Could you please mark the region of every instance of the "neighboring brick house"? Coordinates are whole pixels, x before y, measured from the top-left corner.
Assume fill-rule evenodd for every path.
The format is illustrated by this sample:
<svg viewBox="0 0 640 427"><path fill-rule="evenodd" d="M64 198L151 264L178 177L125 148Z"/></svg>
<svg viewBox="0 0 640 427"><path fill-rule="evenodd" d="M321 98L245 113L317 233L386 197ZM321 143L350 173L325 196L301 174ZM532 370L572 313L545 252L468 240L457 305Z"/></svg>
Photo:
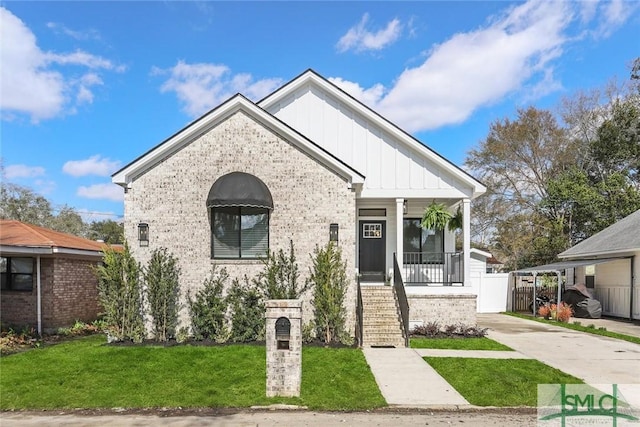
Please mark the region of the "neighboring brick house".
<svg viewBox="0 0 640 427"><path fill-rule="evenodd" d="M411 303L420 305L425 298L411 299L411 294L433 294L437 304L453 295L452 308L464 303L467 323L475 323L475 300L469 280L469 231L470 201L486 191L481 183L310 69L256 104L238 93L114 174L113 182L125 188L125 234L135 258L145 265L154 249L165 247L177 257L181 271L182 294L199 289L214 265L226 268L232 278L253 277L263 267L262 258L267 251L287 250L293 240L303 282L308 277L313 249L333 239L341 247L350 283L345 303L348 329L355 335L358 282L384 284L393 274L395 257ZM418 221L427 205L435 201L443 203L453 211L460 207L464 215L463 252L456 252L454 233L421 229ZM311 318L310 292L303 300L303 324Z"/></svg>
<svg viewBox="0 0 640 427"><path fill-rule="evenodd" d="M94 273L95 266L101 262L104 244L64 233L12 220L0 220L0 272L1 276L0 299L0 320L3 327L8 326L20 327L29 326L36 328L39 333L53 331L58 328L72 325L77 320L88 322L95 320L99 312L97 288L97 279Z"/></svg>

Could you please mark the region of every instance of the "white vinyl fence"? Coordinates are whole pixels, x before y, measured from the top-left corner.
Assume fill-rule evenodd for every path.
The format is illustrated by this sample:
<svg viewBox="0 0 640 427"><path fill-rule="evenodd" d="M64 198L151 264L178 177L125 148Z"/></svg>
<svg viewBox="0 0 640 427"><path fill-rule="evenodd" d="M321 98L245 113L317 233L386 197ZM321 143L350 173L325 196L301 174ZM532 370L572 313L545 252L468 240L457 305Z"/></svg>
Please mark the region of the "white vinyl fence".
<svg viewBox="0 0 640 427"><path fill-rule="evenodd" d="M507 302L509 273L496 273L490 274L482 272L472 275L472 285L477 296L477 313L496 313L506 311L507 307Z"/></svg>

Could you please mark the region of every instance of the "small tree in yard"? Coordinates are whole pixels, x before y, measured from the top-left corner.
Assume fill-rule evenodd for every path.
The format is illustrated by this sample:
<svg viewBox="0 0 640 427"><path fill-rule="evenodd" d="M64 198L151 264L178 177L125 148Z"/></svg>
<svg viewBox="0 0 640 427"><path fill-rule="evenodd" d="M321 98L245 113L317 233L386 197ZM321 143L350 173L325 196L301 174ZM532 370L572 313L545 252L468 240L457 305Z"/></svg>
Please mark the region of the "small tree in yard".
<svg viewBox="0 0 640 427"><path fill-rule="evenodd" d="M225 316L227 309L227 303L223 295L223 290L229 277L226 269L216 270L215 265L211 273L210 277L204 281L203 288L197 292L193 300L189 293L188 300L191 318L192 330L195 339L200 340L208 338L220 342L226 341L227 336L227 332Z"/></svg>
<svg viewBox="0 0 640 427"><path fill-rule="evenodd" d="M231 312L231 335L230 339L235 342L247 342L263 340L265 335L265 308L262 294L256 287L249 283L248 279L245 275L244 285L241 285L239 280L235 279L234 280L228 294L227 299L228 305Z"/></svg>
<svg viewBox="0 0 640 427"><path fill-rule="evenodd" d="M345 322L346 312L343 304L347 288L346 264L341 257L341 251L335 246L333 242L329 242L324 248L316 248L312 257L313 266L310 270L309 282L314 288L314 294L313 298L316 335L327 344L340 341L345 334Z"/></svg>
<svg viewBox="0 0 640 427"><path fill-rule="evenodd" d="M96 268L96 274L98 278L98 291L99 301L104 309L104 319L107 325L109 335L116 340L126 340L141 341L144 336L144 330L141 289L140 274L140 266L131 254L128 245L125 241L124 252L117 252L108 247L104 252L103 264Z"/></svg>
<svg viewBox="0 0 640 427"><path fill-rule="evenodd" d="M177 260L168 252L166 248L161 248L153 251L151 258L148 265L144 270L144 280L146 285L149 305L149 312L152 318L153 324L153 329L156 340L161 341L166 341L170 338L175 337L176 329L178 321L180 284L179 283L180 269L177 265Z"/></svg>
<svg viewBox="0 0 640 427"><path fill-rule="evenodd" d="M264 293L265 299L298 299L308 288L307 286L299 287L298 283L299 273L295 255L293 241L290 241L290 247L288 255L281 248L277 253L269 252L264 262L264 268L253 281L253 284Z"/></svg>

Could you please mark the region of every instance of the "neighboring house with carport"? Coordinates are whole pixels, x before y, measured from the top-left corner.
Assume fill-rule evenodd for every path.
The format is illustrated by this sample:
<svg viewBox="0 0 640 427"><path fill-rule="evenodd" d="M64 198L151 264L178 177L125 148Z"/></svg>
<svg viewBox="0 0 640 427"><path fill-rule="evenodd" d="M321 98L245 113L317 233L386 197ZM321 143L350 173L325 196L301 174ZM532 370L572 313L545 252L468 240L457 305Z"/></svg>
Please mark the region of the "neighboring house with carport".
<svg viewBox="0 0 640 427"><path fill-rule="evenodd" d="M313 249L333 240L340 246L346 264L349 286L346 297L347 327L352 336L364 335L360 343L367 345L404 345L410 316L412 321L475 324L476 298L471 281L470 201L485 192L485 187L470 175L310 69L255 104L238 93L115 173L112 181L125 189L125 235L137 260L146 264L153 250L165 247L179 259L183 295L200 288L214 266L225 267L232 278L253 277L264 267L261 259L267 251L287 250L293 240L303 281L308 275ZM463 214L462 251L456 251L454 232L422 229L419 222L425 208L433 202L443 203L454 213L459 206ZM309 293L305 298L303 322L309 322L313 315ZM396 333L376 333L388 327Z"/></svg>
<svg viewBox="0 0 640 427"><path fill-rule="evenodd" d="M93 269L102 261L104 244L90 240L13 220L0 220L0 273L1 277L0 298L0 319L2 326L33 327L40 333L53 331L58 328L72 325L76 320L87 322L95 320L99 312L97 280Z"/></svg>
<svg viewBox="0 0 640 427"><path fill-rule="evenodd" d="M567 270L567 284L583 283L594 292L595 296L602 304L603 314L618 317L640 319L640 286L638 286L638 276L640 272L640 209L558 255L563 262L580 264Z"/></svg>

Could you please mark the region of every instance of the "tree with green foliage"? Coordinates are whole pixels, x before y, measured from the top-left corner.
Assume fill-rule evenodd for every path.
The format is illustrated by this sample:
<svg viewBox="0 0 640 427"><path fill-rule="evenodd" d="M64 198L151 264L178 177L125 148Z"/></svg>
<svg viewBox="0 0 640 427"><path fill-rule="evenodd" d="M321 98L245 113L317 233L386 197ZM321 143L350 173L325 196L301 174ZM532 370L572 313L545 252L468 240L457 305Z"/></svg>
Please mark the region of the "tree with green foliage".
<svg viewBox="0 0 640 427"><path fill-rule="evenodd" d="M148 303L149 313L151 315L154 335L156 340L164 342L176 336L176 332L180 307L179 301L180 293L180 285L179 280L181 271L177 263L177 259L165 248L160 248L153 251L147 267L143 269L143 275Z"/></svg>
<svg viewBox="0 0 640 427"><path fill-rule="evenodd" d="M108 333L111 338L119 341L128 340L139 342L143 340L145 333L143 320L142 289L140 277L140 266L130 253L129 246L125 243L124 250L120 252L110 248L105 249L103 263L96 268L96 272L98 279L98 293L99 301L104 310L104 319L108 328Z"/></svg>
<svg viewBox="0 0 640 427"><path fill-rule="evenodd" d="M11 219L43 227L49 227L53 217L51 203L44 197L37 194L28 188L18 185L6 182L3 180L0 184L0 217L3 219Z"/></svg>
<svg viewBox="0 0 640 427"><path fill-rule="evenodd" d="M310 272L309 282L313 287L314 322L317 336L326 344L347 340L345 328L346 316L346 311L344 307L344 301L348 286L346 271L346 264L342 259L341 251L333 242L329 242L323 249L316 246L312 259L312 265Z"/></svg>
<svg viewBox="0 0 640 427"><path fill-rule="evenodd" d="M281 249L276 253L269 251L264 261L264 268L253 280L254 286L262 291L265 299L297 299L308 289L308 285L300 286L298 282L299 276L298 266L296 260L293 241L290 241L290 245L288 255Z"/></svg>
<svg viewBox="0 0 640 427"><path fill-rule="evenodd" d="M230 339L234 342L248 342L264 340L265 334L265 307L262 292L251 283L246 276L242 285L238 279L234 279L230 288L226 299L231 315L231 326Z"/></svg>
<svg viewBox="0 0 640 427"><path fill-rule="evenodd" d="M110 219L92 222L89 226L88 235L92 240L101 240L106 243L111 244L122 244L124 241L124 224Z"/></svg>
<svg viewBox="0 0 640 427"><path fill-rule="evenodd" d="M209 277L204 281L203 286L196 294L193 299L189 293L187 298L188 300L192 331L194 338L198 340L211 339L217 342L222 342L226 341L228 334L226 323L227 302L224 297L223 292L228 281L229 276L225 268L218 270L214 266Z"/></svg>

